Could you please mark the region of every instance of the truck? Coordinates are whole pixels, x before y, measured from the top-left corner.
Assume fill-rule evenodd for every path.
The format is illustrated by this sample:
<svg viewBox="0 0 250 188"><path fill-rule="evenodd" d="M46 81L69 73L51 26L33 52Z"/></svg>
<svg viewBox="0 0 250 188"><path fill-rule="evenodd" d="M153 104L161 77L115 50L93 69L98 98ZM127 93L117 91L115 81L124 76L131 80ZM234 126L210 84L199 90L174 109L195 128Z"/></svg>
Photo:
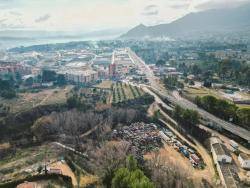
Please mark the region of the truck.
<svg viewBox="0 0 250 188"><path fill-rule="evenodd" d="M191 157L193 161L196 161L194 162L198 164L200 162L200 158L195 154L191 154L191 156L189 157Z"/></svg>
<svg viewBox="0 0 250 188"><path fill-rule="evenodd" d="M167 136L161 131L159 131L159 133L162 139L166 142L170 141L171 139Z"/></svg>

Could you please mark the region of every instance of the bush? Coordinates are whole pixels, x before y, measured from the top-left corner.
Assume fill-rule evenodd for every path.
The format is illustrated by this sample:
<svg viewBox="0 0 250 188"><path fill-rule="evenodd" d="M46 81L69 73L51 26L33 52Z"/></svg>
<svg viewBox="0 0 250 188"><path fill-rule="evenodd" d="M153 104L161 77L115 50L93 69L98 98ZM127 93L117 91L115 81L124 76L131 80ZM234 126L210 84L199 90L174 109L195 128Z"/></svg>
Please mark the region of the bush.
<svg viewBox="0 0 250 188"><path fill-rule="evenodd" d="M128 156L127 159L126 163L126 167L120 168L116 171L112 180L112 188L132 188L136 187L145 188L153 188L155 187L151 181L144 175L143 171L140 170L137 165L137 161L131 156Z"/></svg>
<svg viewBox="0 0 250 188"><path fill-rule="evenodd" d="M9 90L3 90L1 93L1 97L8 99L12 99L12 98L16 97L16 93L15 90L11 89Z"/></svg>

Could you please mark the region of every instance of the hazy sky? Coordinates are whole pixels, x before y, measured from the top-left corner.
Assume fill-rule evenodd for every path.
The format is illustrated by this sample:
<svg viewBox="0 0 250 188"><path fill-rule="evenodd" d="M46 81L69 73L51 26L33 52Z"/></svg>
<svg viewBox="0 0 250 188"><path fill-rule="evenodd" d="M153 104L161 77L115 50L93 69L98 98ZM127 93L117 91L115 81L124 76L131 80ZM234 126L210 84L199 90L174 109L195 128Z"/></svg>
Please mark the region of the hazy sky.
<svg viewBox="0 0 250 188"><path fill-rule="evenodd" d="M141 23L148 25L153 25L161 23L168 23L190 12L199 11L207 9L216 8L237 6L250 0L0 0L0 30L11 29L58 30L87 31L103 29L131 27Z"/></svg>

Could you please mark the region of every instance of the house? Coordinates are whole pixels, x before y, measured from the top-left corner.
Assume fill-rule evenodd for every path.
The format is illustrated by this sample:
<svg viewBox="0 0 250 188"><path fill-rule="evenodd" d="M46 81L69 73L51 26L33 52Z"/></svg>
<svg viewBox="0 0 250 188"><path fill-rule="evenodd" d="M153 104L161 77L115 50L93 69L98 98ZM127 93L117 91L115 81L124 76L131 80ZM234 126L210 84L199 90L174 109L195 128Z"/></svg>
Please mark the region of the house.
<svg viewBox="0 0 250 188"><path fill-rule="evenodd" d="M246 169L250 169L250 158L247 154L243 153L240 153L238 157L238 159L242 168Z"/></svg>
<svg viewBox="0 0 250 188"><path fill-rule="evenodd" d="M220 163L230 163L232 162L232 158L229 151L228 150L225 145L220 142L221 141L215 138L214 137L211 141L211 150L212 154L215 164Z"/></svg>
<svg viewBox="0 0 250 188"><path fill-rule="evenodd" d="M58 168L48 168L48 174L62 174L62 170Z"/></svg>

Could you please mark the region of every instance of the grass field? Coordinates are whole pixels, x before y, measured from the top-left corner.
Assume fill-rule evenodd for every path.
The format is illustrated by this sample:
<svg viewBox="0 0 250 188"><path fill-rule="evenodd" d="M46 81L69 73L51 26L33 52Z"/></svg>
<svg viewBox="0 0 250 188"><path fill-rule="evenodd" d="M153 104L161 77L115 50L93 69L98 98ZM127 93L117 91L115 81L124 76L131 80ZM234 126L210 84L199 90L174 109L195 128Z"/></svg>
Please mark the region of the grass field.
<svg viewBox="0 0 250 188"><path fill-rule="evenodd" d="M228 99L230 98L225 97L227 96L222 94L225 94L221 91L223 90L218 90L206 88L200 88L188 87L184 89L184 93L183 94L188 98L192 100L194 100L196 96L202 97L208 95L210 95L216 97L217 99L221 99L226 100L230 102L232 102L233 101ZM241 96L246 100L246 99L250 100L250 95L245 93L239 92L241 94L237 94ZM240 108L250 108L250 105L239 104L235 104Z"/></svg>
<svg viewBox="0 0 250 188"><path fill-rule="evenodd" d="M111 89L112 87L113 82L108 80L104 80L106 81L103 81L94 87L101 89Z"/></svg>
<svg viewBox="0 0 250 188"><path fill-rule="evenodd" d="M10 108L10 112L15 113L25 111L37 106L42 105L54 104L58 104L65 103L67 98L67 94L72 88L72 86L68 86L64 88L49 89L45 89L36 93L27 92L25 93L19 93L17 97L13 99L9 100L4 99L0 99L0 104L2 104L9 107Z"/></svg>
<svg viewBox="0 0 250 188"><path fill-rule="evenodd" d="M190 97L195 98L197 96L202 97L207 95L211 95L217 98L223 99L221 98L223 98L217 91L212 89L202 88L187 87L186 89L185 87L185 91L184 89L186 95L188 95Z"/></svg>
<svg viewBox="0 0 250 188"><path fill-rule="evenodd" d="M112 100L112 103L116 103L125 101L134 99L139 97L145 93L140 89L139 88L125 83L117 82L118 83L113 84L113 88L111 100Z"/></svg>

